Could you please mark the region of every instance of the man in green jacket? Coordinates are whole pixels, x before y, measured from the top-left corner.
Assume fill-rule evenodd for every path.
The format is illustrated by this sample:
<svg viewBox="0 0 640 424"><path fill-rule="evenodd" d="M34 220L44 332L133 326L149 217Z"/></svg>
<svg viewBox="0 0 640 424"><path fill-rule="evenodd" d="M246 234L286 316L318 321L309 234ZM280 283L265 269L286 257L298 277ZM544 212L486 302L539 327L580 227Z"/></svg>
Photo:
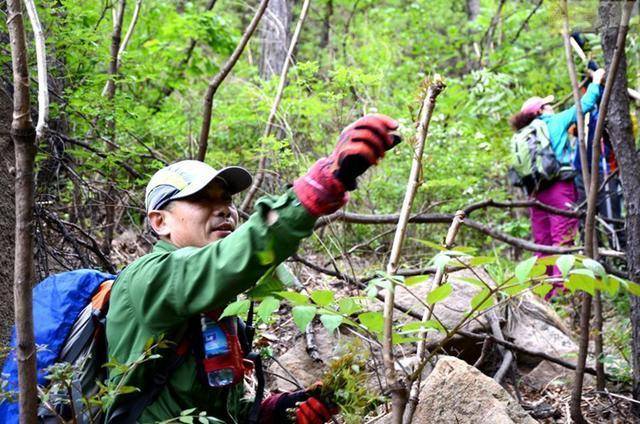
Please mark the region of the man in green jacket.
<svg viewBox="0 0 640 424"><path fill-rule="evenodd" d="M253 286L261 277L295 252L301 240L309 236L318 217L336 211L348 201L347 192L356 188L356 179L400 140L393 132L398 123L383 115L367 115L345 128L333 153L315 163L304 176L294 181L293 188L278 196L265 196L257 201L254 212L245 223L236 230L238 215L231 198L251 185L251 175L241 167L228 167L218 171L199 161L182 161L162 169L153 176L147 187L145 199L148 221L159 239L152 252L135 261L121 272L112 290L106 328L109 356L121 363L132 363L139 358L149 340L163 335L176 339L188 322L198 321L203 314L222 309L239 294ZM109 423L157 422L177 417L184 410L195 408L226 423L246 423L246 408L242 407L243 383L222 387L210 387L203 375L201 361L197 355L188 353L164 383L157 378L169 366L165 357L148 361L127 372L121 384L138 388L143 394L155 386L163 387L159 393L147 401L141 413L127 408L127 398L137 394L119 395L106 416ZM285 422L288 408L301 402L295 411L296 423L325 423L330 417L325 405L305 392L271 396L263 401L259 422L266 424ZM122 378L122 373L111 371L109 378L119 382ZM191 346L201 346L204 341L189 339Z"/></svg>

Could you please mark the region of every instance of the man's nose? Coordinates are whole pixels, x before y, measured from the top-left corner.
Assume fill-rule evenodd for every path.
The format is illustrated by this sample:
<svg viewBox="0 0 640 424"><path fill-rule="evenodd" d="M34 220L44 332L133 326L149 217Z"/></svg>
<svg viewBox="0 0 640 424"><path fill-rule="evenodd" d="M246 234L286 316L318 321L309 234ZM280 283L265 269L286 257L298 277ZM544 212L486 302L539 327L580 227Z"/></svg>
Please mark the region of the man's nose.
<svg viewBox="0 0 640 424"><path fill-rule="evenodd" d="M225 218L229 218L231 215L231 211L229 206L223 205L225 206L220 206L215 209L214 214L217 217Z"/></svg>

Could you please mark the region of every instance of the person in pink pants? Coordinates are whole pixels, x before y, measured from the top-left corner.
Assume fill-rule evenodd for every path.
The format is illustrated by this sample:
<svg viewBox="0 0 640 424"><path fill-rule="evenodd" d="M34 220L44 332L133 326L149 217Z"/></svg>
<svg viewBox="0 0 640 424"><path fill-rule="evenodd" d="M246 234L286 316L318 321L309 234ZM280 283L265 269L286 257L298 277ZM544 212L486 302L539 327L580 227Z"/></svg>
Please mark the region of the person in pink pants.
<svg viewBox="0 0 640 424"><path fill-rule="evenodd" d="M519 112L512 117L510 121L511 125L516 131L530 124L536 119L543 121L547 127L551 146L558 161L566 171L562 171L558 179L547 183L544 187L532 192L531 197L540 202L559 209L572 209L577 199L577 192L574 182L575 171L571 168L577 149L569 142L568 131L570 126L576 122L577 115L575 106L556 113L551 105L554 99L553 95L544 98L533 97L524 102ZM530 210L531 223L534 242L538 244L550 246L569 246L573 244L578 226L578 219L555 214L533 206ZM591 112L598 106L603 90L602 83L605 70L599 69L592 73L592 81L581 100L583 113ZM549 267L548 274L552 276L559 276L561 272L555 267ZM559 282L553 291L548 294L547 298L552 296L559 290L564 288ZM545 256L542 252L536 252L536 256L540 257Z"/></svg>

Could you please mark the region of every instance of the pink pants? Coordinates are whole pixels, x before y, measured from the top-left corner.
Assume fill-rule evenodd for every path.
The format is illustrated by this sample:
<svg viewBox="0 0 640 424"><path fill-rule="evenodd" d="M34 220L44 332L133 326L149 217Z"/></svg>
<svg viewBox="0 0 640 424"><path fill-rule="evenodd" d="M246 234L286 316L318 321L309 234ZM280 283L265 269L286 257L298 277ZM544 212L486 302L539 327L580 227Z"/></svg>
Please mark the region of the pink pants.
<svg viewBox="0 0 640 424"><path fill-rule="evenodd" d="M533 236L535 243L550 246L569 246L573 244L574 239L578 225L578 219L554 214L540 209L533 206L530 210L531 223ZM577 200L577 192L573 180L558 181L549 187L534 194L534 198L540 202L554 207L560 209L570 209ZM548 269L548 275L555 276L561 275L559 271L554 265L553 269ZM536 256L541 257L548 255L541 252L536 252ZM547 297L553 296L557 289L554 289Z"/></svg>

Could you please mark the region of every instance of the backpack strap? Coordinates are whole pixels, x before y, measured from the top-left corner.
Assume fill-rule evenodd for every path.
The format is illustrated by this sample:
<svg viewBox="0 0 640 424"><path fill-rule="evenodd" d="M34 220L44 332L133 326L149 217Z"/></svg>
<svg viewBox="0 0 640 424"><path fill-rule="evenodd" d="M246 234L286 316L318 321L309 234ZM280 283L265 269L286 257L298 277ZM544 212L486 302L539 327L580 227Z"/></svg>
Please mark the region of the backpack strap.
<svg viewBox="0 0 640 424"><path fill-rule="evenodd" d="M175 340L179 340L171 350L168 356L167 366L157 371L153 377L153 381L146 390L142 390L131 394L115 408L111 412L106 420L105 424L131 424L137 422L145 408L153 403L167 385L168 381L171 376L185 361L189 351L186 336L189 325L185 324L176 334Z"/></svg>

